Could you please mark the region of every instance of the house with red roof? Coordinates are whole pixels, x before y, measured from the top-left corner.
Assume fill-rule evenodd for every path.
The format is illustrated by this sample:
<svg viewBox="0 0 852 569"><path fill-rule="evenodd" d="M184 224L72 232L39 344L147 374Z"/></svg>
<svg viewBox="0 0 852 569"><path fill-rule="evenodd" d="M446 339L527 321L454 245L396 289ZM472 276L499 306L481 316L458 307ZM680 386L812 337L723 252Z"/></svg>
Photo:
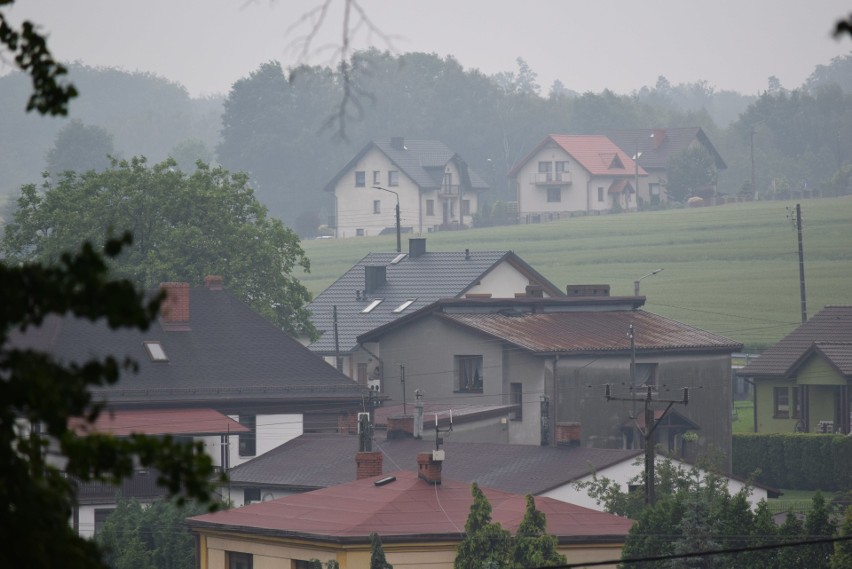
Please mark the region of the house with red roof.
<svg viewBox="0 0 852 569"><path fill-rule="evenodd" d="M419 567L452 568L458 546L464 537L464 528L472 502L471 485L443 478L442 470L444 458L443 450L417 454L417 472L403 469L392 473L369 474L369 468L363 468L359 479L348 483L188 519L186 524L198 538L200 569L223 569L231 567L305 567L309 560L337 561L342 568L369 567L371 553L370 534L375 532L380 536L388 562L398 568ZM547 532L557 537L559 551L572 563L612 561L607 567L615 567L621 556L621 550L632 523L629 519L544 497L534 497L537 509L546 515ZM514 534L523 518L525 510L525 495L482 487L492 507L492 519ZM371 464L362 456L362 464Z"/></svg>
<svg viewBox="0 0 852 569"><path fill-rule="evenodd" d="M637 209L636 190L640 179L647 176L646 171L625 152L604 135L569 135L551 134L544 139L510 170L508 176L513 182L516 189L519 215L521 223L531 223L564 219L571 216Z"/></svg>

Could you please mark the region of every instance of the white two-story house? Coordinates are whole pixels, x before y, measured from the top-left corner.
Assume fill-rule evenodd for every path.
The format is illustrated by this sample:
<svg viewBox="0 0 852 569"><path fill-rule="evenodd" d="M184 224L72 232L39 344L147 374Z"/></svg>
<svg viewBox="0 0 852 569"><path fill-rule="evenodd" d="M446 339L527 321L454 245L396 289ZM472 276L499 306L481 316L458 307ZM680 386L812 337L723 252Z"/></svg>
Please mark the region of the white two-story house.
<svg viewBox="0 0 852 569"><path fill-rule="evenodd" d="M457 229L469 226L477 210L479 192L489 188L480 176L470 169L462 158L440 141L426 140L406 140L399 136L386 141L371 141L346 164L325 187L325 191L334 192L334 225L336 237L343 238L394 233L396 229L396 206L399 205L401 232L421 234L442 229Z"/></svg>

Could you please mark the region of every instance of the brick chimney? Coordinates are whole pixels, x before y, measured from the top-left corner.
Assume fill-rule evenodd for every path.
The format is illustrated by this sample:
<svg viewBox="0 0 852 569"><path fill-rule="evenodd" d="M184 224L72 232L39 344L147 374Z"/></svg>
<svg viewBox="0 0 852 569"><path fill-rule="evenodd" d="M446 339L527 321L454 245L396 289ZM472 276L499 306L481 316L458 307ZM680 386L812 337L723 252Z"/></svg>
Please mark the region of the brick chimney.
<svg viewBox="0 0 852 569"><path fill-rule="evenodd" d="M418 477L426 482L430 484L437 485L441 484L442 478L443 450L435 450L437 451L418 453L417 457L418 469Z"/></svg>
<svg viewBox="0 0 852 569"><path fill-rule="evenodd" d="M190 330L190 292L189 283L183 282L165 282L160 284L160 290L165 293L165 297L161 305L161 314L160 318L164 328L170 331L186 331Z"/></svg>
<svg viewBox="0 0 852 569"><path fill-rule="evenodd" d="M209 275L204 277L204 282L207 289L213 291L219 291L223 290L223 277L220 275Z"/></svg>
<svg viewBox="0 0 852 569"><path fill-rule="evenodd" d="M581 423L577 422L561 422L556 424L556 442L557 446L581 446L582 440L582 430Z"/></svg>
<svg viewBox="0 0 852 569"><path fill-rule="evenodd" d="M371 451L367 452L357 452L355 456L356 464L356 479L359 480L381 475L383 472L383 456L381 451Z"/></svg>

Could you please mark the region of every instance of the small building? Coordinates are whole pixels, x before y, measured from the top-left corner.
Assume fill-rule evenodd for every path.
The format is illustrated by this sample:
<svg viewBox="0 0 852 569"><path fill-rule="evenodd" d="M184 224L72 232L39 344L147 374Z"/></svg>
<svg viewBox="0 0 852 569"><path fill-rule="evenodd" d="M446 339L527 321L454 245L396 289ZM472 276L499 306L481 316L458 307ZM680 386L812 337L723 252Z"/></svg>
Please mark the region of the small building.
<svg viewBox="0 0 852 569"><path fill-rule="evenodd" d="M767 349L737 372L739 376L751 379L754 385L755 433L809 432L814 433L852 433L850 422L850 383L852 379L852 306L848 305L827 306L773 346Z"/></svg>
<svg viewBox="0 0 852 569"><path fill-rule="evenodd" d="M551 134L543 140L510 170L508 177L512 180L517 191L519 217L520 223L533 223L565 219L575 215L598 214L612 211L633 210L637 209L636 192L637 181L648 175L644 169L632 160L629 155L604 135L573 135Z"/></svg>
<svg viewBox="0 0 852 569"><path fill-rule="evenodd" d="M482 178L468 166L464 159L441 142L433 140L407 140L401 137L394 137L389 140L368 142L326 185L325 191L334 193L334 217L333 224L336 238L371 236L396 232L396 206L399 205L401 231L420 234L447 229L463 229L470 225L479 205L479 193L490 189Z"/></svg>
<svg viewBox="0 0 852 569"><path fill-rule="evenodd" d="M380 535L387 561L398 569L419 567L452 568L472 502L471 485L446 478L442 474L443 454L438 451L417 454L418 471L402 470L384 474L370 474L367 467L359 480L318 490L188 519L186 524L198 538L200 569L228 569L242 562L244 567L304 567L309 560L337 561L341 568L368 567L371 553L370 534ZM629 519L544 497L535 497L535 507L546 515L547 532L557 537L559 551L572 563L612 561L607 567L616 567L631 523ZM525 496L482 486L483 491L491 504L493 520L515 535L525 511ZM371 465L371 458L380 452L360 453L360 464Z"/></svg>

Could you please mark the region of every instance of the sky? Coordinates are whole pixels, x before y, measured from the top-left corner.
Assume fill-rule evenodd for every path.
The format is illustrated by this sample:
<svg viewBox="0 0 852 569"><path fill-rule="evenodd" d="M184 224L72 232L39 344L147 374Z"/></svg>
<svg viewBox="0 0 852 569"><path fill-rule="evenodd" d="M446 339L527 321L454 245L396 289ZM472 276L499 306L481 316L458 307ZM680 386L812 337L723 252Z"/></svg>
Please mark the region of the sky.
<svg viewBox="0 0 852 569"><path fill-rule="evenodd" d="M768 77L775 75L788 90L800 86L816 66L852 52L852 37L832 38L833 23L852 12L852 2L836 0L654 0L632 1L610 0L353 0L351 44L354 50L371 46L396 53L424 52L453 57L467 69L475 68L487 74L517 70L516 59L521 56L537 75L544 95L557 78L569 89L580 92L610 90L625 94L654 83L661 74L672 84L704 80L715 89L754 94L766 89ZM325 0L20 0L2 10L13 23L28 19L40 25L56 58L90 65L153 73L184 85L193 96L227 94L232 84L271 60L280 61L285 68L302 63L325 65L333 63L341 44L344 0L330 0L326 19L306 51L301 40L309 34L316 10ZM0 61L1 73L10 66Z"/></svg>

